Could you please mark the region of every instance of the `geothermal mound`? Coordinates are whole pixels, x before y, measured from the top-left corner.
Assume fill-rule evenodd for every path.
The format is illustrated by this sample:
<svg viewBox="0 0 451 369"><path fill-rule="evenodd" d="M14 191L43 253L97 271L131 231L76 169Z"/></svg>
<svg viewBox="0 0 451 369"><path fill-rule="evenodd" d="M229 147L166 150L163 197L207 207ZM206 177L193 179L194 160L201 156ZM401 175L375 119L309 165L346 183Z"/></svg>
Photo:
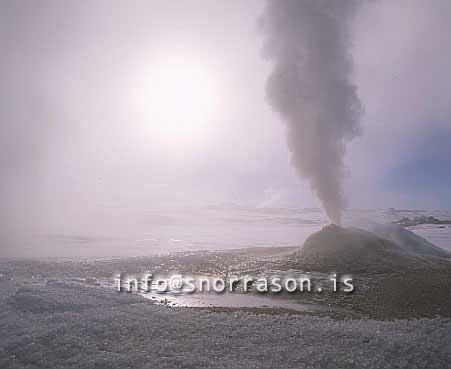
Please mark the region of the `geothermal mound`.
<svg viewBox="0 0 451 369"><path fill-rule="evenodd" d="M357 287L351 297L337 295L330 303L344 306L349 309L374 317L384 319L422 317L451 316L451 307L449 300L451 289L451 256L448 252L437 247L413 233L398 226L391 225L376 227L375 233L353 228L344 228L329 224L320 231L313 234L305 241L303 248L292 255L292 263L290 267L312 272L317 271L327 273L335 272L340 275L351 274L356 280Z"/></svg>
<svg viewBox="0 0 451 369"><path fill-rule="evenodd" d="M441 258L435 257L447 255L446 251L440 249L424 240L420 237L416 238L411 235L392 229L391 239L379 236L374 233L354 228L343 228L332 224L325 227L320 231L313 234L306 240L302 249L298 254L303 263L317 270L336 270L342 272L370 271L376 272L399 271L409 269L428 268L439 262ZM397 237L404 242L399 243L392 241Z"/></svg>
<svg viewBox="0 0 451 369"><path fill-rule="evenodd" d="M431 256L450 258L451 254L447 251L435 245L413 232L395 224L387 224L376 226L373 231L379 236L385 239L391 240L401 247L405 252L416 255Z"/></svg>

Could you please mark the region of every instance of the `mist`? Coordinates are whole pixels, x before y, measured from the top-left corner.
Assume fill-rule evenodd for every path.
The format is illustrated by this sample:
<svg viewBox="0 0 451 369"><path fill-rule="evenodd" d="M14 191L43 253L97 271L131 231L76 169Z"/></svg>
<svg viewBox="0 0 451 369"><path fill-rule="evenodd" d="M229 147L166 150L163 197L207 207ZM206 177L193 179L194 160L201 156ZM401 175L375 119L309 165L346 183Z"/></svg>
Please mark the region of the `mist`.
<svg viewBox="0 0 451 369"><path fill-rule="evenodd" d="M345 172L344 159L346 141L352 139L359 131L359 120L362 109L356 93L356 88L351 81L352 61L350 50L350 28L352 19L356 9L356 3L349 1L341 2L319 1L294 1L269 1L261 19L262 29L265 38L264 55L274 63L274 68L268 79L267 86L268 99L274 109L280 113L288 128L287 133L288 144L292 155L292 163L300 175L309 181L331 221L337 224L341 224L341 213L345 205L342 186L342 180Z"/></svg>
<svg viewBox="0 0 451 369"><path fill-rule="evenodd" d="M393 207L423 209L450 208L449 177L439 173L449 166L449 139L451 135L450 84L451 49L447 40L451 10L448 1L437 1L434 6L425 6L423 1L325 2L263 2L259 0L242 2L180 1L174 2L136 1L132 7L115 1L80 2L44 0L0 3L0 178L0 255L105 255L149 253L159 248L174 249L182 244L171 240L200 241L210 247L245 246L262 243L279 244L288 233L287 245L302 241L307 231L292 224L322 223L321 202L330 219L338 224L341 209ZM272 210L315 208L306 220L294 209L288 228L274 215L275 228L265 226ZM256 228L236 227L236 213L203 212L193 208L254 209L252 223L244 210L240 222ZM186 77L183 67L197 75L182 84L174 76ZM158 70L166 70L158 81L166 91L155 88L154 77ZM419 163L433 162L427 175ZM155 239L139 243L142 248L134 252L135 240ZM199 91L199 86L208 86L208 91ZM60 237L72 243L65 246ZM348 221L345 211L341 223ZM170 91L176 88L173 100Z"/></svg>

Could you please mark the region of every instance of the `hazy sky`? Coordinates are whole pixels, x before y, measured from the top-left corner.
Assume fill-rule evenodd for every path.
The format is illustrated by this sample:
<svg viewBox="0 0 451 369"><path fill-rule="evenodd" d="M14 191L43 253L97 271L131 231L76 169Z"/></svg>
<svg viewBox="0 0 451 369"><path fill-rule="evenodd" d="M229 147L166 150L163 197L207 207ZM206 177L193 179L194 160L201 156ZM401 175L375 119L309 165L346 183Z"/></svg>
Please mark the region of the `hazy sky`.
<svg viewBox="0 0 451 369"><path fill-rule="evenodd" d="M271 62L262 57L262 34L257 23L265 5L264 1L17 1L0 1L0 168L2 175L0 193L2 225L19 227L25 224L62 222L66 219L95 222L99 209L114 208L137 211L166 204L189 203L201 204L234 203L252 206L313 207L319 204L307 183L299 179L291 167L284 126L266 101L265 90L266 80L271 70ZM349 144L345 160L347 174L344 188L349 207L451 208L451 73L451 3L447 1L381 1L364 2L353 19L351 35L354 70L351 76L364 110L361 122L362 134Z"/></svg>

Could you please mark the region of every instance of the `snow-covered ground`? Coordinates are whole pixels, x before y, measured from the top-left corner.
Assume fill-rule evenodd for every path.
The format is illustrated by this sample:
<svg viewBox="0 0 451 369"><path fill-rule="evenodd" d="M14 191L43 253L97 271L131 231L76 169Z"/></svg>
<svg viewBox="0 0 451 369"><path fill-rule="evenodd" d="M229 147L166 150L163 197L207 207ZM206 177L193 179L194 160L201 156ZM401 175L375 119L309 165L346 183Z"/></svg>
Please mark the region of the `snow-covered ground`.
<svg viewBox="0 0 451 369"><path fill-rule="evenodd" d="M115 293L112 289L85 283L83 277L99 274L109 278L119 270L139 267L139 259L147 267L158 266L169 270L171 266L192 268L196 261L202 270L236 264L240 267L254 269L261 265L267 270L268 252L289 252L274 248L218 253L196 252L156 257L154 253L208 249L225 249L255 246L300 246L310 234L322 228L327 222L319 209L272 209L209 208L193 211L154 214L142 220L141 227L125 237L116 228L110 235L48 234L40 240L40 250L59 250L61 256L92 258L120 255L153 255L147 258L81 262L2 259L0 265L0 331L7 333L0 336L0 368L17 369L62 368L232 368L359 368L449 368L451 363L451 323L447 309L435 310L447 306L449 272L445 277L447 269L427 271L425 280L438 290L422 290L416 279L409 280L405 273L395 270L397 279L367 293L364 289L353 295L353 301L363 296L371 297L368 304L355 304L362 315L340 313L324 315L322 311L310 312L305 309L260 309L260 303L246 301L244 305L234 304L216 310L206 306L202 309L162 306L135 294ZM451 219L450 213L443 212L387 210L354 210L346 212L343 225L371 229L376 224L390 223L406 217L425 215L441 219ZM441 247L451 250L451 225L420 224L410 228ZM394 319L396 310L405 307L419 309L406 317L431 318L384 321L369 318ZM438 299L424 315L418 299ZM394 303L380 316L365 307L388 307L387 301ZM395 281L408 293L399 301ZM397 292L384 299L386 288ZM256 253L262 253L262 263L257 263ZM243 263L241 257L247 253L251 253ZM383 283L386 276L377 274Z"/></svg>
<svg viewBox="0 0 451 369"><path fill-rule="evenodd" d="M449 368L451 351L451 323L449 319L431 319L393 321L359 320L336 320L326 317L280 314L253 314L240 311L221 313L185 308L171 308L151 304L149 300L126 294L115 294L100 288L80 288L76 290L71 285L56 285L40 286L31 284L20 287L5 281L0 298L0 341L0 367L12 369L65 368L95 369L134 368L244 368L248 369L281 368L287 369L318 368L409 368Z"/></svg>
<svg viewBox="0 0 451 369"><path fill-rule="evenodd" d="M87 232L82 229L72 229L69 221L64 230L56 229L33 235L19 242L4 245L1 256L81 257L116 257L149 255L163 252L226 249L249 247L300 246L308 236L322 228L328 221L320 209L259 208L249 208L225 206L211 206L213 207L159 209L149 210L139 215L133 214L119 221L115 225L101 226ZM352 226L364 229L370 229L376 224L390 223L406 217L431 216L444 220L451 220L451 211L398 210L394 209L354 209L345 211L343 219L343 226ZM419 225L410 229L441 247L451 250L451 225L439 225Z"/></svg>

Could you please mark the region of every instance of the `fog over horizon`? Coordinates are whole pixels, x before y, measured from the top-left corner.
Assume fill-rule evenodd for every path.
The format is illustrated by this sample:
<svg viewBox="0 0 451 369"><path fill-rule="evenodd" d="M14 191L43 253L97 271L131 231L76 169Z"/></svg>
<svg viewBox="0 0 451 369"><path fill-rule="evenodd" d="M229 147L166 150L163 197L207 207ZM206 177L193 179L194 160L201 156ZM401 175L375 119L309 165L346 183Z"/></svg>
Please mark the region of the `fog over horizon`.
<svg viewBox="0 0 451 369"><path fill-rule="evenodd" d="M165 222L165 209L189 209L220 205L231 205L246 208L320 208L321 204L309 181L300 177L291 162L292 156L287 140L287 129L267 94L267 82L275 63L264 55L265 36L261 22L267 2L254 0L243 2L182 1L174 2L140 1L125 3L114 1L80 2L43 0L39 2L25 1L1 2L0 7L0 131L1 169L0 200L0 231L9 255L14 253L16 235L61 234L119 235L128 233L136 221L151 214L156 224ZM451 46L447 39L451 31L451 3L444 0L432 2L379 0L360 3L347 22L347 49L353 65L347 76L362 107L358 134L346 143L346 150L339 162L345 208L451 209L451 144ZM39 254L40 247L38 243L31 253ZM314 63L307 71L315 72Z"/></svg>

